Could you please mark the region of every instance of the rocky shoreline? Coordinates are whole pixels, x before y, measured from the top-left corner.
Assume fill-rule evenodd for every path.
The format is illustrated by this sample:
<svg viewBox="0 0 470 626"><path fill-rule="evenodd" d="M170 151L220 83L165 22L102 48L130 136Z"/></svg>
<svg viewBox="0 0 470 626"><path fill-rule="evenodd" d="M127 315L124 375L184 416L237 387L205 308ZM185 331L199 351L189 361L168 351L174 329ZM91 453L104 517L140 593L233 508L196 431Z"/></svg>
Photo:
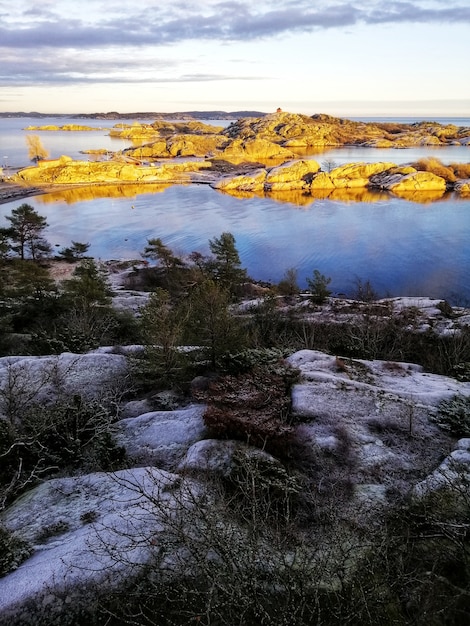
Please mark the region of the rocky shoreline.
<svg viewBox="0 0 470 626"><path fill-rule="evenodd" d="M312 149L343 146L358 146L396 149L415 146L470 145L470 128L426 122L414 124L378 124L355 122L326 115L305 116L281 111L258 118L242 118L223 129L194 121L168 122L157 120L152 124L136 123L111 130L111 135L132 140L135 146L111 155L106 152L106 160L74 160L66 155L56 159L39 161L37 165L20 169L0 185L0 203L58 190L97 185L205 183L220 191L232 193L256 193L292 191L324 197L340 190L366 190L387 192L409 199L409 194L432 193L432 199L439 199L446 191L454 191L464 197L470 196L470 164L453 163L445 165L435 158L397 166L393 161L374 163L355 162L340 166L328 161L321 165L311 158Z"/></svg>

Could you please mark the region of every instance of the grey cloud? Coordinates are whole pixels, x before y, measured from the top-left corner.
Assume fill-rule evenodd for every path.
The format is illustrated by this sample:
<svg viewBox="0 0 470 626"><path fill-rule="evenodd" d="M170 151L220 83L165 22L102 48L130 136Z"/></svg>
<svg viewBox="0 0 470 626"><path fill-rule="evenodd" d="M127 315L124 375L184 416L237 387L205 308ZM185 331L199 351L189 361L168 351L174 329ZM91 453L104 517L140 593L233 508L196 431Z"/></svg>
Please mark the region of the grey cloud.
<svg viewBox="0 0 470 626"><path fill-rule="evenodd" d="M171 77L159 76L160 67L167 69L171 64L167 61L156 62L152 59L151 68L145 67L146 73L136 75L136 70L143 69L133 61L121 61L118 70L115 61L88 60L84 63L78 63L72 59L64 61L59 62L40 60L33 62L29 60L19 60L7 62L0 66L0 82L5 86L47 85L60 84L126 83L135 84L144 82L157 84L164 83L207 82L241 80L263 80L263 77L253 77L199 73L178 75L175 70L175 75Z"/></svg>
<svg viewBox="0 0 470 626"><path fill-rule="evenodd" d="M223 2L204 7L191 3L165 5L157 4L146 11L137 9L132 15L129 8L122 18L111 17L113 12L105 13L102 21L89 25L62 17L62 21L43 19L48 15L45 10L41 21L13 28L7 25L0 26L0 45L4 47L37 49L44 47L71 48L119 46L165 45L190 40L248 41L291 33L310 32L321 29L352 26L359 23L371 24L388 23L470 23L470 7L450 3L411 2L367 3L363 1L352 4L338 1L335 5L319 2L314 6L309 2L280 2L276 8L253 8L253 4L242 2Z"/></svg>

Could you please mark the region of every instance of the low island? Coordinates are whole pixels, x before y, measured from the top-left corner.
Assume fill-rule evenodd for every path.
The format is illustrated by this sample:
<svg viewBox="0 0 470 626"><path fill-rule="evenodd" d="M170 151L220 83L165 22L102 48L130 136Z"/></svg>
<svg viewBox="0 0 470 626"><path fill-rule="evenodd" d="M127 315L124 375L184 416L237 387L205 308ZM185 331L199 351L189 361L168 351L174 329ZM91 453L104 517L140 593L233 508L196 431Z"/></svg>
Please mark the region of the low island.
<svg viewBox="0 0 470 626"><path fill-rule="evenodd" d="M353 196L359 189L385 191L405 198L425 191L431 199L437 199L447 191L454 191L465 196L470 195L470 165L457 163L445 165L435 158L424 159L405 165L396 165L391 157L387 162L371 163L350 163L339 167L327 160L321 165L311 157L315 150L346 146L404 149L414 146L470 146L470 128L427 122L412 124L355 122L326 115L307 116L280 111L257 118L242 118L225 128L212 126L196 121L169 122L157 119L153 124L135 123L128 125L118 124L111 131L111 135L132 140L137 145L116 153L99 150L93 156L98 160L74 160L66 155L54 160L38 160L36 165L22 169L8 178L4 196L8 202L8 190L15 184L17 195L43 192L61 186L80 186L129 183L148 184L207 183L217 190L232 193L263 193L298 191L306 195L328 197L340 190L350 190Z"/></svg>

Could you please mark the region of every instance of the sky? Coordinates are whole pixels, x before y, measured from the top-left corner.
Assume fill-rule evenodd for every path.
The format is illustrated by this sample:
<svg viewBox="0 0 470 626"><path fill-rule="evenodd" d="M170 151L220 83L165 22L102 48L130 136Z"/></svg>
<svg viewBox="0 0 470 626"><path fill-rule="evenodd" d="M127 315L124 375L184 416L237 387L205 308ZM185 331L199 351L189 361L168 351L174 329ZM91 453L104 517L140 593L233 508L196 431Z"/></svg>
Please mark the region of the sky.
<svg viewBox="0 0 470 626"><path fill-rule="evenodd" d="M200 0L196 3L182 0L0 0L0 111L35 111L46 113L221 111L274 111L279 107L286 111L305 114L324 113L335 115L470 116L470 81L467 74L470 55L470 0L350 0L233 0Z"/></svg>

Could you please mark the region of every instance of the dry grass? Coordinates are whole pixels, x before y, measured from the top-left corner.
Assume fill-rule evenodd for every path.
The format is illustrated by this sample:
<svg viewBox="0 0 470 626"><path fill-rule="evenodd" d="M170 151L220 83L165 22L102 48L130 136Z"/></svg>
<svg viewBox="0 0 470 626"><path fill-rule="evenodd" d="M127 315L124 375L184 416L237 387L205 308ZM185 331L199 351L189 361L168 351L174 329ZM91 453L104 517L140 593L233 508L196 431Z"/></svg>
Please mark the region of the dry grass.
<svg viewBox="0 0 470 626"><path fill-rule="evenodd" d="M453 169L454 173L458 179L465 179L470 178L470 163L451 163L449 167Z"/></svg>
<svg viewBox="0 0 470 626"><path fill-rule="evenodd" d="M424 171L432 173L444 179L448 182L455 182L457 178L452 167L446 166L438 159L434 157L430 157L428 158L423 158L412 164L413 167L420 171Z"/></svg>

